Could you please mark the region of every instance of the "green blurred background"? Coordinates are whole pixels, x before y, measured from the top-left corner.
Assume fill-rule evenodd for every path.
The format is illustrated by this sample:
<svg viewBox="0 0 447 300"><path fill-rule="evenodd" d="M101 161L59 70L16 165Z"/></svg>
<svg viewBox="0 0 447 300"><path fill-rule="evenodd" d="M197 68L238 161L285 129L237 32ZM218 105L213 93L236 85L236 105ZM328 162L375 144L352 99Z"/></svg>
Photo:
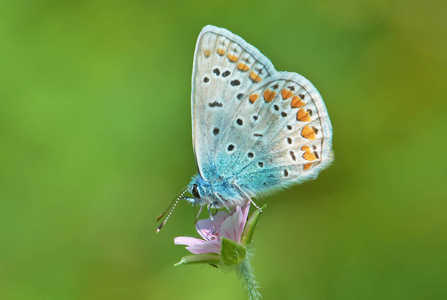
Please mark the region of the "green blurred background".
<svg viewBox="0 0 447 300"><path fill-rule="evenodd" d="M195 41L202 27L209 24L225 27L259 48L274 64L277 69L300 72L316 85L326 102L334 128L335 163L317 179L256 201L269 204L255 235L256 254L253 263L265 299L447 299L447 98L445 93L447 74L447 3L440 1L255 1L156 1L0 1L0 299L246 299L246 293L234 274L224 274L210 267L172 265L189 252L173 243L174 236L195 234L192 207L181 202L164 231L155 235L156 217L196 171L191 142L190 115L190 82Z"/></svg>

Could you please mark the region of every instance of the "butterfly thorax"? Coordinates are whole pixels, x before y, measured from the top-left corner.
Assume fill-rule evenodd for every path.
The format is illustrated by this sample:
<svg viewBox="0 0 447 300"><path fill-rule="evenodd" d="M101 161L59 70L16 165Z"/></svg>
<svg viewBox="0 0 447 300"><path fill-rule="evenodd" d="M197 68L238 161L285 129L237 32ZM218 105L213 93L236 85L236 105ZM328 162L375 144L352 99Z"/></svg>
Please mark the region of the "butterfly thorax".
<svg viewBox="0 0 447 300"><path fill-rule="evenodd" d="M209 205L214 208L231 207L244 204L247 199L243 197L243 193L234 182L227 180L229 179L219 178L208 181L202 178L203 177L199 174L193 177L189 185L189 190L194 197L188 201L195 205L201 206L205 205Z"/></svg>

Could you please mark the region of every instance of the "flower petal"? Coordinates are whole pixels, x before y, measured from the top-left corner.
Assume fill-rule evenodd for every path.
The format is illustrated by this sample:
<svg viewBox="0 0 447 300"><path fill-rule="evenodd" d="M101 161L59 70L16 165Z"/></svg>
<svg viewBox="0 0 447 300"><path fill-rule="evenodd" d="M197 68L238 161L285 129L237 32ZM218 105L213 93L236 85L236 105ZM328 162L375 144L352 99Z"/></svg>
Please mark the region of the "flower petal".
<svg viewBox="0 0 447 300"><path fill-rule="evenodd" d="M226 219L223 223L220 229L219 233L221 237L224 237L232 240L238 243L240 240L240 234L238 237L238 233L241 231L242 232L245 222L241 223L240 222L241 217L242 213L240 206L236 207L236 212ZM240 230L240 227L242 227L242 230Z"/></svg>
<svg viewBox="0 0 447 300"><path fill-rule="evenodd" d="M246 205L245 206L241 208L242 212L239 216L239 229L237 237L238 241L241 240L242 233L246 224L250 207L251 201L247 201Z"/></svg>
<svg viewBox="0 0 447 300"><path fill-rule="evenodd" d="M220 211L215 215L213 216L213 220L214 221L212 222L210 218L197 221L196 225L196 229L199 234L206 240L210 240L213 239L213 235L215 237L213 230L213 223L214 222L215 230L219 231L222 224L230 215L226 212Z"/></svg>
<svg viewBox="0 0 447 300"><path fill-rule="evenodd" d="M220 253L221 246L221 242L220 240L217 240L213 241L206 241L203 243L199 245L194 245L186 247L186 249L192 253L196 254L213 253Z"/></svg>
<svg viewBox="0 0 447 300"><path fill-rule="evenodd" d="M174 244L178 245L195 246L205 243L205 241L203 240L191 237L187 237L182 236L174 238Z"/></svg>

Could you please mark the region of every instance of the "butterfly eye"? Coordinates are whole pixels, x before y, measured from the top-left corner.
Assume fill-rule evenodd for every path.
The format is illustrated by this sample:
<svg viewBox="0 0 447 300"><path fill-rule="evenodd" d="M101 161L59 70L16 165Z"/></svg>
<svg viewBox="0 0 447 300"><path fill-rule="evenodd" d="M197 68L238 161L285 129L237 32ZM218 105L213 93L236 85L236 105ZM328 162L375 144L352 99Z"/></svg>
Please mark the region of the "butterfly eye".
<svg viewBox="0 0 447 300"><path fill-rule="evenodd" d="M200 194L198 190L198 186L197 184L193 184L192 193L195 198L200 199L200 197L201 199Z"/></svg>

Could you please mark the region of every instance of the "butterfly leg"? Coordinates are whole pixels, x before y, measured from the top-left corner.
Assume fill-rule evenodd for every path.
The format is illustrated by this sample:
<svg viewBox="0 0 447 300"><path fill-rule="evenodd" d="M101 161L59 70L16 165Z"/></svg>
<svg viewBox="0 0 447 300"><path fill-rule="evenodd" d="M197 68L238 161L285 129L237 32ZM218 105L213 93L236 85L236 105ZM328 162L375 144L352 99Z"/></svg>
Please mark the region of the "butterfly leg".
<svg viewBox="0 0 447 300"><path fill-rule="evenodd" d="M217 231L214 224L214 219L213 215L211 211L211 207L212 203L209 203L207 206L207 208L210 218L213 228L213 234L216 234L217 232Z"/></svg>
<svg viewBox="0 0 447 300"><path fill-rule="evenodd" d="M240 194L246 201L250 201L260 213L263 213L262 209L250 198L240 186L236 183L234 183L235 186L238 190Z"/></svg>
<svg viewBox="0 0 447 300"><path fill-rule="evenodd" d="M230 210L225 203L226 202L223 198L222 196L217 193L215 193L215 197L219 199L221 203L227 210L231 215L231 211Z"/></svg>
<svg viewBox="0 0 447 300"><path fill-rule="evenodd" d="M200 206L199 211L196 215L195 219L194 224L197 224L198 219L202 211L203 207L204 206ZM194 206L194 210L195 212L195 208Z"/></svg>

